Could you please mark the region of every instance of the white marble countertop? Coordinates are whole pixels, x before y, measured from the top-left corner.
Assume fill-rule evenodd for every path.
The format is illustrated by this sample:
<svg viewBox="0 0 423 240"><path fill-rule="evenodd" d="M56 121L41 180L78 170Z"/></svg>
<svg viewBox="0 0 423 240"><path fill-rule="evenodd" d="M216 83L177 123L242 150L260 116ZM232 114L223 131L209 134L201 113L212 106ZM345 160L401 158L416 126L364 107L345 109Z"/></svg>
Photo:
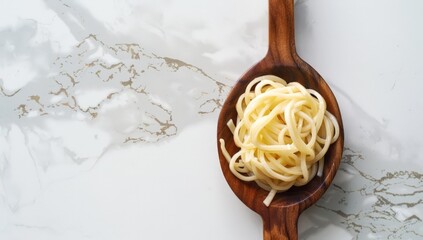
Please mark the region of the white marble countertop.
<svg viewBox="0 0 423 240"><path fill-rule="evenodd" d="M267 1L218 0L208 1L180 0L106 1L0 0L0 240L30 240L199 239L257 240L262 238L262 220L238 200L224 180L217 157L216 136L217 115L228 91L245 70L263 57L267 46ZM299 0L296 5L296 38L299 55L313 66L328 82L338 99L343 115L345 131L345 151L341 166L332 186L318 203L304 212L299 221L300 239L423 239L423 144L421 140L423 116L423 60L423 2L418 0L399 1L395 0Z"/></svg>

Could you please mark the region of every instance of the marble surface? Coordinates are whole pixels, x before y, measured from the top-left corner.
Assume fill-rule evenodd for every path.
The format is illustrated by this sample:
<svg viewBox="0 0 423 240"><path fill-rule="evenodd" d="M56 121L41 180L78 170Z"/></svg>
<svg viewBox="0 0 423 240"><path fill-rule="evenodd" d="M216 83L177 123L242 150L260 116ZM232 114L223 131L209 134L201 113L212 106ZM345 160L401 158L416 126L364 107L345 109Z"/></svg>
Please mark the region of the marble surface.
<svg viewBox="0 0 423 240"><path fill-rule="evenodd" d="M10 240L119 239L262 239L262 227L260 218L244 206L231 191L222 176L218 162L215 136L217 116L225 97L237 78L248 68L264 56L267 44L267 1L216 0L212 1L179 0L107 1L0 0L0 239ZM304 212L299 221L300 239L423 239L423 144L421 140L423 116L422 80L423 30L423 2L416 0L354 0L299 0L295 6L297 47L300 56L317 69L330 85L338 99L343 115L345 130L345 151L341 166L333 185L317 204Z"/></svg>

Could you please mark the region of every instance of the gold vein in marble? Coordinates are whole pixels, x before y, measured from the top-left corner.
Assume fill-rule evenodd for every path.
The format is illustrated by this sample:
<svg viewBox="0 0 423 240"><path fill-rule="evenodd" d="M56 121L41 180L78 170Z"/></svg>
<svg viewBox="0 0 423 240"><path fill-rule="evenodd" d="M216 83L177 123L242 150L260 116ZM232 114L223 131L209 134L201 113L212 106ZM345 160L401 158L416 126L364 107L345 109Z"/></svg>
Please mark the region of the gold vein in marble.
<svg viewBox="0 0 423 240"><path fill-rule="evenodd" d="M338 174L345 174L355 176L349 181L344 181L337 184L336 180L329 190L329 194L323 196L322 200L317 203L316 207L332 213L339 217L336 219L341 222L347 229L356 234L356 239L366 239L369 233L377 235L379 239L418 239L423 238L423 220L413 212L421 212L423 209L423 190L420 189L423 184L423 173L415 171L403 171L387 172L381 177L375 177L371 175L364 170L358 169L357 164L361 161L366 161L364 156L346 147L341 167ZM402 187L404 192L394 192L397 186ZM370 202L361 206L366 200ZM421 229L422 231L414 231L414 229Z"/></svg>
<svg viewBox="0 0 423 240"><path fill-rule="evenodd" d="M55 116L59 114L70 117L77 113L87 117L88 121L99 118L104 106L110 104L121 96L135 94L136 98L135 103L140 104L140 110L149 123L145 123L141 120L131 133L128 133L123 142L156 142L162 139L176 135L180 124L174 117L173 107L169 108L156 101L156 98L164 98L167 105L172 105L169 99L181 99L181 95L172 97L174 90L170 89L167 85L175 84L171 72L176 73L188 71L187 78L186 86L190 86L189 79L192 75L199 74L204 82L211 85L200 90L197 96L191 98L183 96L182 105L190 106L192 100L197 107L196 114L201 115L212 113L221 107L229 87L213 78L202 69L178 59L161 56L146 51L137 43L128 43L108 45L95 35L91 34L75 46L71 54L57 57L53 63L57 74L48 79L50 87L42 89L46 92L34 92L27 89L24 94L29 92L26 102L19 103L16 108L19 118L26 117L31 111L31 116L36 115L40 116L45 115ZM80 92L106 89L114 89L99 100L88 105L81 103ZM165 88L164 95L157 90L161 83ZM155 81L154 75L163 74L159 82ZM12 94L6 94L1 87L3 95L13 97L19 90ZM97 51L103 52L102 56L92 57ZM102 58L107 55L109 59Z"/></svg>

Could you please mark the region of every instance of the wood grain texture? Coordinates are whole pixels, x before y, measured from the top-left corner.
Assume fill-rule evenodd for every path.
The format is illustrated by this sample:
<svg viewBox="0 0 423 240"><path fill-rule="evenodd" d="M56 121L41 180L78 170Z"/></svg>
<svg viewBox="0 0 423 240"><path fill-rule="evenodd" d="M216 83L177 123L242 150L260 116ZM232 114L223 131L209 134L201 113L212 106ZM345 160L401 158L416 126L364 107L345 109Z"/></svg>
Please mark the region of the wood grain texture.
<svg viewBox="0 0 423 240"><path fill-rule="evenodd" d="M224 175L229 185L238 198L251 209L261 215L264 223L263 227L264 231L263 237L265 240L288 239L293 240L298 239L297 228L298 217L304 210L316 202L328 188L334 177L339 166L343 150L344 138L343 125L340 111L335 97L327 84L317 72L297 55L295 45L294 18L294 5L293 0L269 0L269 50L265 57L242 76L230 92L220 113L217 129L217 141L220 164ZM327 109L337 118L340 128L340 135L337 141L331 145L325 156L325 165L322 177L314 177L307 185L300 187L294 187L284 193L278 193L269 207L264 206L263 202L268 192L257 186L255 182L245 182L238 179L232 174L220 148L219 139L223 138L226 143L226 148L231 155L235 154L239 149L234 143L232 134L226 124L231 119L236 122L236 112L235 105L239 97L244 91L249 82L255 78L267 74L279 76L289 82L296 81L308 88L314 89L322 95L327 103Z"/></svg>

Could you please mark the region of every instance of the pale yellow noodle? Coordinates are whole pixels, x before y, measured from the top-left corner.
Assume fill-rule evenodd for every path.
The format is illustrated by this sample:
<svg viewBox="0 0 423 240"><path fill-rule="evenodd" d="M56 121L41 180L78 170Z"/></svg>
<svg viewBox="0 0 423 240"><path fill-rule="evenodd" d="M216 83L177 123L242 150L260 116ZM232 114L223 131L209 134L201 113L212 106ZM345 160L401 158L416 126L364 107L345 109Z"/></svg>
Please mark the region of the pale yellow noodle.
<svg viewBox="0 0 423 240"><path fill-rule="evenodd" d="M322 176L324 163L324 155L327 151L330 144L335 142L339 135L339 126L335 117L326 110L326 103L322 96L314 90L305 88L297 82L286 83L286 81L276 76L269 75L256 78L248 84L244 93L240 96L236 105L237 117L236 124L231 119L227 124L233 134L234 142L240 149L231 157L226 149L224 140L220 139L222 153L228 161L230 170L235 176L244 181L254 181L262 188L270 192L264 201L265 206L269 205L277 192L285 191L294 186L302 186L308 183L315 175Z"/></svg>

